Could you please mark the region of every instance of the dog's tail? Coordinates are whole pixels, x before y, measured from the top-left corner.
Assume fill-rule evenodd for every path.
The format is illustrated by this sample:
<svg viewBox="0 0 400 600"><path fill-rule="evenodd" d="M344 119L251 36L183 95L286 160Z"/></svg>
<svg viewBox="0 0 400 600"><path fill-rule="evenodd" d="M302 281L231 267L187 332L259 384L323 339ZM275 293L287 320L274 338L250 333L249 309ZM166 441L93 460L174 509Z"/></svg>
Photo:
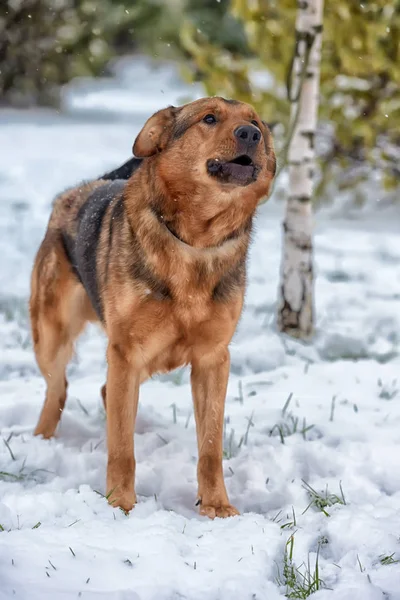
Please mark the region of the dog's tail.
<svg viewBox="0 0 400 600"><path fill-rule="evenodd" d="M118 168L105 174L98 179L109 180L115 180L119 179L121 180L125 180L129 179L134 172L138 169L141 164L143 160L138 158L133 157L126 162Z"/></svg>

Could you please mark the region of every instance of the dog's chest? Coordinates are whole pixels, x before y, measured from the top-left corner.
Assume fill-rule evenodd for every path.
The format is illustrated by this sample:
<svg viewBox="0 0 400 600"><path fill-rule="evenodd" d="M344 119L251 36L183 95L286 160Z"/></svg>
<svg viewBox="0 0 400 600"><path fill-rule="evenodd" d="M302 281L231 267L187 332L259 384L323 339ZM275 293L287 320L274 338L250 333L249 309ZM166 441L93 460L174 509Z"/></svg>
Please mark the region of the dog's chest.
<svg viewBox="0 0 400 600"><path fill-rule="evenodd" d="M192 362L193 352L199 348L203 348L205 352L221 343L228 344L235 325L230 315L215 310L211 302L200 303L198 299L188 299L183 304L175 304L165 320L163 330L155 329L150 332L145 344L151 346L154 351L153 358L148 366L151 374L158 372L165 372L173 370L181 366Z"/></svg>
<svg viewBox="0 0 400 600"><path fill-rule="evenodd" d="M208 320L212 317L218 307L219 302L216 301L215 294L224 278L224 272L220 269L215 269L211 265L202 263L197 265L195 269L178 271L170 281L171 289L171 296L175 314L177 318L189 326L197 326L198 324Z"/></svg>
<svg viewBox="0 0 400 600"><path fill-rule="evenodd" d="M193 352L207 353L217 346L229 344L239 317L242 303L241 294L227 302L213 297L214 282L199 286L190 285L190 280L183 283L182 278L175 287L170 286L169 296L163 299L154 296L150 291L131 315L130 324L132 339L138 340L143 354L147 359L147 371L149 375L159 372L166 372L192 362Z"/></svg>
<svg viewBox="0 0 400 600"><path fill-rule="evenodd" d="M214 293L215 289L223 277L229 266L224 264L223 261L212 260L212 258L204 258L191 261L172 263L169 270L167 284L170 289L172 297L178 309L187 310L193 313L193 318L196 318L196 311L199 315L200 320L203 314L209 309Z"/></svg>
<svg viewBox="0 0 400 600"><path fill-rule="evenodd" d="M181 284L174 290L172 298L173 310L172 312L174 320L177 326L184 328L188 335L203 322L209 320L213 315L212 288L204 286L202 287L186 286Z"/></svg>

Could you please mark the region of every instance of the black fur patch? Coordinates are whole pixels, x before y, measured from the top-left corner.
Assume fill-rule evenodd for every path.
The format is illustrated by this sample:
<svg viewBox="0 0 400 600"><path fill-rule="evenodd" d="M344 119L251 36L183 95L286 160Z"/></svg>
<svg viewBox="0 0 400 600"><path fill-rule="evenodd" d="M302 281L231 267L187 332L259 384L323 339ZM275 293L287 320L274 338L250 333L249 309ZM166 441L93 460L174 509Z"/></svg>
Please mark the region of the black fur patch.
<svg viewBox="0 0 400 600"><path fill-rule="evenodd" d="M61 239L63 244L64 250L69 261L73 272L79 281L83 284L82 279L81 279L75 257L75 240L69 235L65 232L61 232Z"/></svg>
<svg viewBox="0 0 400 600"><path fill-rule="evenodd" d="M109 241L107 254L106 271L106 282L108 281L109 269L110 258L112 246L112 241L115 225L119 225L121 226L124 213L124 207L123 200L122 196L114 203L111 214L110 218L109 229Z"/></svg>
<svg viewBox="0 0 400 600"><path fill-rule="evenodd" d="M240 102L234 99L230 99L220 98L226 103L232 105L236 105L240 104Z"/></svg>
<svg viewBox="0 0 400 600"><path fill-rule="evenodd" d="M235 266L223 276L215 287L212 293L212 299L219 302L229 301L234 293L245 286L246 276L246 256L243 256Z"/></svg>
<svg viewBox="0 0 400 600"><path fill-rule="evenodd" d="M182 137L191 126L192 124L190 120L188 119L181 119L180 121L176 122L172 130L171 136L171 140L174 141Z"/></svg>
<svg viewBox="0 0 400 600"><path fill-rule="evenodd" d="M154 299L161 300L171 299L171 294L167 285L155 275L147 263L145 253L134 231L131 228L132 242L132 262L129 269L133 279L145 284L147 288L151 291Z"/></svg>
<svg viewBox="0 0 400 600"><path fill-rule="evenodd" d="M103 320L103 309L99 291L97 276L97 251L100 234L104 217L108 207L115 197L123 191L126 182L118 179L96 189L82 206L78 213L78 231L75 243L74 254L76 267L80 278L95 310L100 319Z"/></svg>
<svg viewBox="0 0 400 600"><path fill-rule="evenodd" d="M159 208L159 201L155 202L150 207L152 211L156 216L161 225L164 225L170 232L170 233L180 241L186 243L177 233L172 222L173 221L169 221L165 220L160 209Z"/></svg>
<svg viewBox="0 0 400 600"><path fill-rule="evenodd" d="M129 179L134 172L139 168L143 161L144 160L134 157L129 160L122 165L118 168L104 175L99 179L110 180L125 180Z"/></svg>

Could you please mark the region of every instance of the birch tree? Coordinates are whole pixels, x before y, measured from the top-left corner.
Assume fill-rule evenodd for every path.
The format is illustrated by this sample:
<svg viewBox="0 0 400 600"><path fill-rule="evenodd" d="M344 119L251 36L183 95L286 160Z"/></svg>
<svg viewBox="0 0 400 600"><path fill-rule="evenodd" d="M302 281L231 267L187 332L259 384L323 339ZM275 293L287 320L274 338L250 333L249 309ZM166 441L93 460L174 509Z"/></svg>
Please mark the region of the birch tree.
<svg viewBox="0 0 400 600"><path fill-rule="evenodd" d="M323 9L323 0L298 0L296 24L296 46L292 68L292 83L287 90L291 104L291 133L288 154L289 185L283 229L283 247L280 284L279 288L278 325L279 330L295 337L306 339L312 335L314 318L313 279L312 208L313 174L315 163L314 140L317 121Z"/></svg>

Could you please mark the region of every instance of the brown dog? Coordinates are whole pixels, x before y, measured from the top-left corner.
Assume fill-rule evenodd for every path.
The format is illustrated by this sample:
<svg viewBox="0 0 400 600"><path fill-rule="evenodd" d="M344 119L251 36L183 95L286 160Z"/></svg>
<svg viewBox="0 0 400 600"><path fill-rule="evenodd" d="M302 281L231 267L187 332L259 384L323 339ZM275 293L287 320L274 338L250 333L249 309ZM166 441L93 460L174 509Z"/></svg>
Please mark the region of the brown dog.
<svg viewBox="0 0 400 600"><path fill-rule="evenodd" d="M46 234L37 255L32 275L30 309L34 346L38 364L47 384L46 400L35 432L49 438L54 434L66 401L65 369L73 351L73 343L87 321L100 321L108 337L108 380L102 391L106 403L108 447L107 490L111 504L129 511L136 502L135 488L134 433L140 383L158 372L165 372L186 364L191 364L191 379L198 443L198 496L201 513L213 518L238 514L229 502L223 478L223 416L230 361L228 348L242 310L245 287L246 259L254 213L261 198L268 194L275 171L275 157L271 135L267 126L249 105L220 98L205 98L178 108L172 107L160 111L148 120L132 147L136 158L98 180L70 189L56 198Z"/></svg>

